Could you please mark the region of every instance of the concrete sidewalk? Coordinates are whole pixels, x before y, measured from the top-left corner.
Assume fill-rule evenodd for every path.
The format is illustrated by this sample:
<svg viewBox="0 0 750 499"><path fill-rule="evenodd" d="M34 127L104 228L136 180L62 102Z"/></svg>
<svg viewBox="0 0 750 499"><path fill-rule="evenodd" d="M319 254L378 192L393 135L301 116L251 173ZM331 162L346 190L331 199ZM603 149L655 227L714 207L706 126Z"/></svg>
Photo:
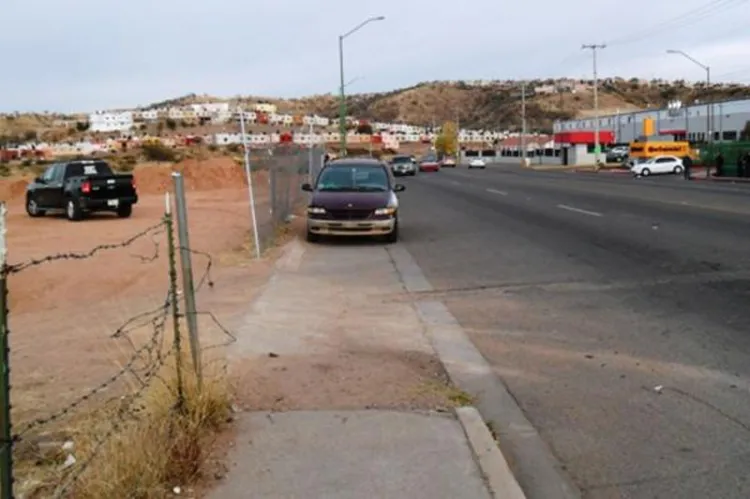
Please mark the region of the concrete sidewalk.
<svg viewBox="0 0 750 499"><path fill-rule="evenodd" d="M254 303L232 353L237 361L250 364L287 361L286 365L277 364L266 381L249 375L246 384L277 384L288 389L277 397L288 404L278 410L241 412L237 414L237 440L228 457L229 473L208 496L213 499L268 498L391 498L432 499L440 497L521 499L525 497L486 425L474 407L430 407L422 395L427 382L399 363L416 355L436 357L414 304L409 301L387 245L310 245L297 241L288 245L269 284ZM303 379L293 377L284 381L294 369L302 369ZM339 364L343 351L350 364ZM411 397L413 407L403 403L406 396ZM293 384L300 385L305 393L297 393ZM371 352L378 352L375 362L370 362ZM314 367L305 372L308 363Z"/></svg>

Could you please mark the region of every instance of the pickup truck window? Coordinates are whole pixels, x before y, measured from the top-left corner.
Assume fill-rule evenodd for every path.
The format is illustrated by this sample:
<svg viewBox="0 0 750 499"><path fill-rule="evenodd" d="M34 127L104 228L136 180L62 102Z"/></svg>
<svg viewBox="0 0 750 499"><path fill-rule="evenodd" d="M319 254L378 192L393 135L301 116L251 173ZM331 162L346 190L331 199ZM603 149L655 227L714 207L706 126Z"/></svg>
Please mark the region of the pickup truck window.
<svg viewBox="0 0 750 499"><path fill-rule="evenodd" d="M63 179L64 172L65 170L63 165L61 164L56 164L52 166L51 182L61 182Z"/></svg>
<svg viewBox="0 0 750 499"><path fill-rule="evenodd" d="M114 174L112 170L106 162L102 161L95 161L97 162L85 163L71 163L67 165L65 177L86 176L109 176Z"/></svg>
<svg viewBox="0 0 750 499"><path fill-rule="evenodd" d="M46 182L50 182L53 180L55 171L57 164L53 164L53 165L47 168L41 178Z"/></svg>

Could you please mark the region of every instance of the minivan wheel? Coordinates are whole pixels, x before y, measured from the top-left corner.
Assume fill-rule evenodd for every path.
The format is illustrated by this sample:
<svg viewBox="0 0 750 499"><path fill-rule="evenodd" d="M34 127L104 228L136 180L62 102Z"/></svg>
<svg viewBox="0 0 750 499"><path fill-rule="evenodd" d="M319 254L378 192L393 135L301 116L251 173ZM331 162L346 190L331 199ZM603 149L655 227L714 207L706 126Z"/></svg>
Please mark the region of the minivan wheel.
<svg viewBox="0 0 750 499"><path fill-rule="evenodd" d="M396 220L393 230L388 234L385 237L385 241L390 244L395 243L398 241L399 237L399 229L398 220Z"/></svg>
<svg viewBox="0 0 750 499"><path fill-rule="evenodd" d="M651 173L649 169L648 168L644 168L641 172L641 176L643 176L645 177L650 175Z"/></svg>

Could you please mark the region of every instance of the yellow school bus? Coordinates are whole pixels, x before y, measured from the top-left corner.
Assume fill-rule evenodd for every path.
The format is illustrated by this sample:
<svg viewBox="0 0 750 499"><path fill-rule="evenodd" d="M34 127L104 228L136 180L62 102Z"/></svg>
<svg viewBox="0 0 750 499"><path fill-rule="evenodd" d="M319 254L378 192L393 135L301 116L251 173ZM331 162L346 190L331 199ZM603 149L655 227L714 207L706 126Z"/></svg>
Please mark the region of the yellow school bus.
<svg viewBox="0 0 750 499"><path fill-rule="evenodd" d="M691 148L689 142L685 141L650 141L640 142L636 141L629 144L629 158L635 160L646 160L656 156L665 155L675 156L681 158L689 155L694 157L694 153Z"/></svg>

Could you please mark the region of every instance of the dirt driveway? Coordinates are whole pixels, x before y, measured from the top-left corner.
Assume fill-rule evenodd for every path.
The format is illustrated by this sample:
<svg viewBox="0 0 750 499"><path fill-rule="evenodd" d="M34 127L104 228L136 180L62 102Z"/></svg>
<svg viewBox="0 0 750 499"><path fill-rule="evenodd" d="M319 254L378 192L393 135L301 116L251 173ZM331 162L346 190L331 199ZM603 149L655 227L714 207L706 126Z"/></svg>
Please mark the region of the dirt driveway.
<svg viewBox="0 0 750 499"><path fill-rule="evenodd" d="M130 317L159 306L168 291L166 235L163 230L155 230L127 246L104 250L86 259L63 259L36 265L11 276L9 282L12 386L15 422L54 411L116 373L133 350L127 342L110 338L120 324ZM204 285L198 295L198 309L209 310L220 320L230 320L252 296L266 279L270 264L253 261L248 238L251 228L246 184L242 169L229 158L217 158L206 161L181 164L187 188L191 245L193 249L211 255L213 286ZM8 180L0 188L8 205L8 249L10 264L73 252L87 252L99 245L117 245L160 223L164 210L164 192L171 188L170 170L167 166L147 165L135 170L140 199L130 219L119 219L110 215L99 215L75 224L53 214L40 219L28 219L23 206L23 181ZM193 261L197 283L201 278L209 260L202 254L194 254ZM267 199L267 184L260 173L256 185L257 200ZM218 340L216 328L205 326L202 341L208 343Z"/></svg>

